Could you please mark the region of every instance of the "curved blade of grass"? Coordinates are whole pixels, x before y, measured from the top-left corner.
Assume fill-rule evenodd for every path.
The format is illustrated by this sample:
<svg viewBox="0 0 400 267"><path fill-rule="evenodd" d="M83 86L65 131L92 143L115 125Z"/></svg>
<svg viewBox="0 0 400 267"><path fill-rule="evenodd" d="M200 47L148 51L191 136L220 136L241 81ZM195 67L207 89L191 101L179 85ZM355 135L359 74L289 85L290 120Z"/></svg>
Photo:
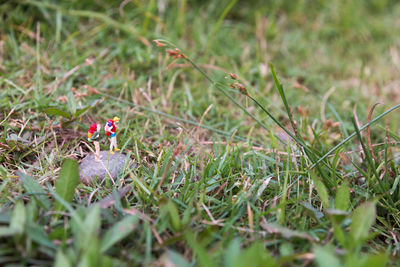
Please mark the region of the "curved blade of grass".
<svg viewBox="0 0 400 267"><path fill-rule="evenodd" d="M293 117L288 104L284 91L282 85L279 81L275 72L274 67L272 63L270 63L271 72L276 86L280 95L284 105L287 113L293 130L296 131L296 126L294 122Z"/></svg>
<svg viewBox="0 0 400 267"><path fill-rule="evenodd" d="M58 108L52 107L48 108L47 108L43 110L47 115L54 115L63 117L67 119L71 119L71 115L68 113Z"/></svg>
<svg viewBox="0 0 400 267"><path fill-rule="evenodd" d="M314 183L314 185L316 189L323 206L325 210L329 209L330 207L329 195L326 186L322 182L317 176L314 172L310 171L310 175Z"/></svg>
<svg viewBox="0 0 400 267"><path fill-rule="evenodd" d="M314 151L307 146L301 136L298 137L293 134L282 124L265 108L254 98L248 94L244 94L248 97L258 106L282 129L306 151L304 151L313 164L316 164L321 175L329 189L331 191L330 187L334 186L332 179L328 177L326 173L316 162L319 157ZM188 57L184 55L183 59L190 63L193 67L203 75L215 88L219 90L227 97L236 105L241 109L261 126L265 129L271 133L282 143L286 145L286 142L273 132L263 123L259 120L252 114L248 112L246 108L235 100L230 94L228 94L224 88L226 85L216 82L208 75L194 62ZM280 94L283 101L294 130L296 129L285 95L281 86L276 76L275 72L273 72L275 82ZM177 48L177 46L167 40L159 39L158 41L163 42L173 47ZM329 170L333 169L324 160L323 163Z"/></svg>
<svg viewBox="0 0 400 267"><path fill-rule="evenodd" d="M207 44L206 49L204 53L206 55L211 47L212 47L213 42L216 34L219 30L221 26L224 19L232 8L237 2L237 0L231 0L230 2L223 11L218 19L217 23L215 25L211 35Z"/></svg>
<svg viewBox="0 0 400 267"><path fill-rule="evenodd" d="M221 85L220 83L214 83L214 86L218 89L227 97L236 105L241 109L249 116L255 121L262 127L269 132L272 132L270 128L268 127L262 122L247 110L244 106L239 103L229 94L226 91ZM286 142L279 137L279 136L274 133L273 134L282 144L286 145ZM272 116L271 114L270 118ZM275 117L274 120L275 122Z"/></svg>
<svg viewBox="0 0 400 267"><path fill-rule="evenodd" d="M271 119L295 141L301 145L306 149L310 150L311 151L302 140L301 140L297 137L291 132L281 123L266 109L265 110L264 106L259 103L256 99L249 95L247 96L258 106L263 110L263 112L267 114Z"/></svg>
<svg viewBox="0 0 400 267"><path fill-rule="evenodd" d="M79 182L80 181L78 167L78 161L70 159L66 159L63 164L57 181L55 186L56 192L62 199L68 203L72 201L75 191L75 189ZM58 200L54 206L54 211L60 211L64 210L64 206Z"/></svg>
<svg viewBox="0 0 400 267"><path fill-rule="evenodd" d="M52 243L48 236L41 225L32 222L28 225L27 226L27 236L31 239L37 243L41 245L49 248L56 249L57 247L56 245Z"/></svg>
<svg viewBox="0 0 400 267"><path fill-rule="evenodd" d="M247 94L247 96L255 103L281 128L293 139L304 148L308 156L313 163L308 169L313 169L311 168L317 167L322 175L324 176L324 180L327 182L328 180L324 172L319 166L318 164L322 162L326 166L330 169L331 168L324 160L333 152L356 135L356 132L346 138L345 140L340 143L321 157L315 154L315 152L308 147L301 139L297 137L293 134L285 127L269 112L255 99ZM209 76L195 63L188 57L183 58L187 61L197 70L214 86L221 91L232 101L247 114L257 121L262 127L270 131L268 127L258 120L251 114L239 103L222 88L222 86L216 86L217 84L221 84L216 82ZM285 106L293 127L294 127L294 123L291 114L287 101L282 88L278 80L274 71L273 70L273 74L275 82ZM400 106L400 104L383 113L367 124L360 128L360 132L361 131L378 120L382 117ZM173 47L178 47L167 40L159 39L161 41ZM281 142L285 143L284 141L274 134ZM271 63L271 69L273 69L273 65Z"/></svg>
<svg viewBox="0 0 400 267"><path fill-rule="evenodd" d="M313 163L317 165L316 160L317 162L318 155L305 144L304 141L296 136L291 132L272 115L264 106L259 103L256 99L249 95L247 95L250 99L266 113L279 127L283 130L294 140L304 149L304 152ZM329 189L330 192L332 190L330 189L333 185L331 179L327 175L325 171L318 165L317 168L324 180ZM325 161L321 162L329 169L333 169Z"/></svg>
<svg viewBox="0 0 400 267"><path fill-rule="evenodd" d="M376 201L369 201L371 202L366 202L357 207L354 211L352 215L352 221L350 226L350 230L349 234L352 239L353 246L360 245L363 241L368 235L370 229L374 223L376 219Z"/></svg>
<svg viewBox="0 0 400 267"><path fill-rule="evenodd" d="M196 256L196 264L197 262L199 266L208 266L213 267L211 266L216 266L208 254L206 249L203 246L196 238L193 232L189 231L185 231L184 236L189 246L193 249L194 253Z"/></svg>
<svg viewBox="0 0 400 267"><path fill-rule="evenodd" d="M47 187L50 194L64 207L69 212L71 216L80 228L84 227L83 226L83 223L77 212L73 209L71 205L67 202L59 195L55 192L49 184L47 184Z"/></svg>
<svg viewBox="0 0 400 267"><path fill-rule="evenodd" d="M127 24L121 23L99 12L88 10L82 10L64 9L59 6L45 2L41 2L32 0L28 1L25 1L22 3L35 6L42 8L47 8L73 16L81 17L92 18L96 19L106 24L115 28L123 31L134 36L138 35L137 29Z"/></svg>
<svg viewBox="0 0 400 267"><path fill-rule="evenodd" d="M252 114L242 105L234 99L231 95L227 93L225 89L222 87L226 86L222 84L213 80L195 63L189 58L185 58L186 62L187 61L197 70L217 89L219 90L237 106L249 116L254 120L262 127L268 131L272 133L271 129L258 119ZM283 144L286 145L286 142L282 140L279 136L274 133L273 133L276 138Z"/></svg>
<svg viewBox="0 0 400 267"><path fill-rule="evenodd" d="M103 101L103 99L99 99L95 100L87 106L83 108L79 109L78 108L74 114L73 113L74 118L77 118L90 109L91 109Z"/></svg>
<svg viewBox="0 0 400 267"><path fill-rule="evenodd" d="M102 95L104 95L103 96L128 105L136 108L156 114L173 120L178 121L199 127L203 128L222 135L227 136L232 136L232 133L217 129L213 127L194 121L186 119L181 118L158 110L152 109L148 107L140 105L137 105L128 101L112 96L102 92L98 93ZM236 135L233 137L237 140L244 141L248 141L247 139ZM262 145L257 143L252 143L257 146L262 147Z"/></svg>
<svg viewBox="0 0 400 267"><path fill-rule="evenodd" d="M199 67L196 63L192 61L189 57L185 56L184 60L188 61L191 65L203 75L214 87L218 89L236 105L241 109L261 126L266 130L271 132L271 129L259 120L252 114L248 112L246 108L235 100L232 96L228 94L224 88L226 85L216 82ZM269 117L295 141L302 146L317 158L315 154L311 149L307 147L305 143L294 135L282 124L267 110L254 98L249 95L247 95L250 99L266 113ZM278 80L274 71L273 74L275 82L280 94L283 101L291 122L293 129L295 129L294 123L291 114L285 95L281 86ZM168 41L163 39L158 39L161 41L173 47L178 47L172 43ZM282 143L286 145L286 142L282 140L279 136L273 133L276 138ZM271 68L273 70L273 66L271 62Z"/></svg>
<svg viewBox="0 0 400 267"><path fill-rule="evenodd" d="M27 193L40 193L36 195L34 195L34 197L39 203L42 206L47 210L50 209L50 203L47 196L45 195L47 194L41 185L35 180L31 177L25 174L18 172L17 174L22 182Z"/></svg>
<svg viewBox="0 0 400 267"><path fill-rule="evenodd" d="M207 79L215 88L219 90L244 112L254 120L262 127L273 134L282 144L286 145L286 142L279 137L279 136L272 132L270 128L259 120L254 115L247 111L247 109L242 105L235 100L232 96L228 94L224 88L226 85L220 83L215 81L208 75L193 61L188 57L183 58L188 62ZM176 48L178 47L174 44L166 40L162 39L158 39L158 41L164 42L172 47Z"/></svg>
<svg viewBox="0 0 400 267"><path fill-rule="evenodd" d="M353 118L353 123L355 130L357 136L360 142L366 158L370 167L372 170L373 174L375 177L375 179L379 185L381 192L379 192L377 193L385 194L385 189L380 179L376 169L376 165L371 156L370 152L363 141L361 136L360 131L358 128L355 118ZM395 204L391 197L388 198L388 199L391 205L395 206ZM368 179L369 183L373 183L372 179Z"/></svg>
<svg viewBox="0 0 400 267"><path fill-rule="evenodd" d="M102 239L100 249L102 253L106 252L107 250L113 246L113 245L129 235L134 229L135 226L138 220L138 216L128 216L123 219L117 223L110 229L105 233Z"/></svg>
<svg viewBox="0 0 400 267"><path fill-rule="evenodd" d="M271 70L275 84L277 88L283 102L290 122L293 130L294 130L295 134L293 134L277 120L273 118L273 116L259 103L256 100L252 99L259 107L261 107L264 112L270 117L290 136L303 148L305 153L311 161L311 162L315 163L318 157L318 154L305 144L305 141L297 131L297 128L294 121L293 116L287 101L282 85L279 81L275 72L274 67L272 63L270 63ZM332 181L332 177L329 177L325 171L317 163L317 168L329 189L330 192L331 190L330 188L335 185ZM329 164L324 161L323 163L328 169L332 170L332 168ZM337 172L332 172L335 173Z"/></svg>
<svg viewBox="0 0 400 267"><path fill-rule="evenodd" d="M341 142L334 147L317 160L316 162L311 165L308 169L310 169L314 168L317 164L321 162L325 159L331 154L350 140L357 135L357 132L355 131ZM400 104L397 104L388 110L382 113L376 117L368 123L359 128L360 133L361 132L371 125L378 121L379 120L383 117L395 110L399 108L400 108Z"/></svg>

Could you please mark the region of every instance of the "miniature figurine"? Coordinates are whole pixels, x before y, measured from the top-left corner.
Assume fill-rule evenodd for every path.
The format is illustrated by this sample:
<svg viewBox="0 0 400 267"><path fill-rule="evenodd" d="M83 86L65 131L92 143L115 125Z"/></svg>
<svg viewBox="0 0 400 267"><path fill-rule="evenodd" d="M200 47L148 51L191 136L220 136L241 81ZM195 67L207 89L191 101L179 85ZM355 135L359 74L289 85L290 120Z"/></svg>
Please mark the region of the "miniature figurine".
<svg viewBox="0 0 400 267"><path fill-rule="evenodd" d="M120 149L119 150L117 146L116 135L116 128L118 121L119 123L120 118L116 117L112 118L114 119L109 119L106 124L105 127L106 135L110 137L110 153L113 154L114 154L113 149L113 147L115 151L119 151Z"/></svg>
<svg viewBox="0 0 400 267"><path fill-rule="evenodd" d="M101 125L95 123L91 125L88 132L88 141L90 142L94 141L93 142L95 146L95 159L98 163L100 160L100 147L99 142Z"/></svg>

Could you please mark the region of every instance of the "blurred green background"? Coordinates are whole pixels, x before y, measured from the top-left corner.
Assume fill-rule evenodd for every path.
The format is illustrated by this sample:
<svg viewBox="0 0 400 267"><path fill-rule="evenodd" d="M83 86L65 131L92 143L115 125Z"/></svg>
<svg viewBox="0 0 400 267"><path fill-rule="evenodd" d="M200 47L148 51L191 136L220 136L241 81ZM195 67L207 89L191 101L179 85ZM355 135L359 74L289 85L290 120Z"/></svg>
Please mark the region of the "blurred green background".
<svg viewBox="0 0 400 267"><path fill-rule="evenodd" d="M361 125L365 124L371 107L379 102L374 114L379 114L400 102L400 2L395 0L236 1L146 0L117 1L87 0L56 1L4 0L0 2L0 157L2 179L0 198L4 213L0 213L0 263L13 263L47 265L67 263L84 266L94 266L103 260L109 265L136 265L168 266L169 262L180 266L241 265L261 266L265 264L322 266L326 260L332 266L377 266L398 261L399 239L398 149L376 151L380 160L388 166L388 154L394 177L386 173L384 190L380 191L374 168L359 155L360 144L354 139L342 148L351 154L350 158L331 158L327 160L339 172L331 171L336 188L321 189L306 168L310 163L305 155L294 159L288 156L296 147L278 145L271 133L288 141L287 136L261 111L235 90L228 91L243 106L272 129L269 133L225 97L185 60L172 60L163 47L158 47L152 40L164 39L174 44L214 80L229 86L228 72L237 74L249 93L290 129L283 103L275 87L269 63L273 63L283 86L300 133L311 148L322 155L355 130L351 118L356 117ZM113 185L91 186L78 185L69 212L53 221L50 203L46 209L29 200L26 185L19 182L16 171L26 172L48 189L53 185L65 157L70 156L80 159L88 151L83 144L89 122L102 122L114 116L121 117L119 143L137 165L125 173L126 183L134 186L128 196L108 209L86 207L86 200L100 201L113 192ZM399 111L394 111L371 129L372 142L399 141ZM339 183L352 194L342 212L329 214L329 203L337 208ZM42 111L50 107L68 112L76 121L63 127L61 116L51 116ZM130 216L138 210L149 217L135 224L135 231L121 234L118 227L134 225ZM76 216L89 225L87 233L76 225ZM249 141L232 148L233 135ZM359 234L351 228L359 221L365 231ZM102 100L87 113L79 114L79 110ZM34 146L33 138L48 138L39 145ZM158 233L165 242L161 245L154 233ZM278 149L282 154L268 154L272 149ZM338 229L342 229L345 237L338 237ZM27 141L18 147L26 132ZM160 179L165 179L164 185L157 187ZM196 128L200 121L206 129ZM373 188L368 179L377 183Z"/></svg>

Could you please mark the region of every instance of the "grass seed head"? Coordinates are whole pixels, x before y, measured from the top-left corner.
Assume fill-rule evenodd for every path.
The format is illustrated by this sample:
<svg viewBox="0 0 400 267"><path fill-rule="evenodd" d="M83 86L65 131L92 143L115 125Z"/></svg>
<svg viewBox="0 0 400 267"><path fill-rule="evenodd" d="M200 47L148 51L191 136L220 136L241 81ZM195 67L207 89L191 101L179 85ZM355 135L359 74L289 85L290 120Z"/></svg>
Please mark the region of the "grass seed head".
<svg viewBox="0 0 400 267"><path fill-rule="evenodd" d="M158 40L153 40L154 43L159 47L164 47L167 45L163 43L162 43Z"/></svg>
<svg viewBox="0 0 400 267"><path fill-rule="evenodd" d="M323 124L324 124L324 128L330 130L328 129L337 128L340 126L340 122L335 122L331 119L326 120Z"/></svg>
<svg viewBox="0 0 400 267"><path fill-rule="evenodd" d="M248 95L247 89L246 89L244 85L240 83L236 83L237 88L242 94L247 95Z"/></svg>
<svg viewBox="0 0 400 267"><path fill-rule="evenodd" d="M186 58L186 56L182 54L180 50L177 48L173 49L170 49L166 50L166 51L170 57L175 58L173 59L178 58Z"/></svg>
<svg viewBox="0 0 400 267"><path fill-rule="evenodd" d="M238 76L237 75L233 73L229 73L229 76L232 78L230 79L237 80Z"/></svg>
<svg viewBox="0 0 400 267"><path fill-rule="evenodd" d="M232 84L231 82L230 87L237 90L241 93L247 96L249 96L249 95L247 91L247 90L243 84L236 82L238 83Z"/></svg>
<svg viewBox="0 0 400 267"><path fill-rule="evenodd" d="M302 116L304 117L308 117L309 113L309 109L308 107L298 106L296 108L298 113Z"/></svg>

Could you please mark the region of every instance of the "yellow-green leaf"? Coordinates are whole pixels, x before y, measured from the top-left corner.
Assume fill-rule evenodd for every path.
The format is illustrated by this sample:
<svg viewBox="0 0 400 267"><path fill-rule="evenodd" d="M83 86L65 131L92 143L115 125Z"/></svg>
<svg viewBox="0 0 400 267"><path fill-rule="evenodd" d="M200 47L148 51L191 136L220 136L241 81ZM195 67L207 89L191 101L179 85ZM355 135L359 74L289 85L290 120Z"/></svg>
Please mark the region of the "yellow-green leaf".
<svg viewBox="0 0 400 267"><path fill-rule="evenodd" d="M338 188L335 199L335 208L339 210L347 211L348 208L350 203L350 193L347 182L343 182L339 188Z"/></svg>
<svg viewBox="0 0 400 267"><path fill-rule="evenodd" d="M327 209L331 208L330 207L329 202L329 195L327 190L325 186L321 180L317 177L315 173L311 172L310 173L311 177L314 183L314 185L317 191L322 203L324 208Z"/></svg>
<svg viewBox="0 0 400 267"><path fill-rule="evenodd" d="M56 193L64 200L69 204L72 200L74 195L75 189L79 182L80 181L78 167L78 161L71 159L66 159L63 164L56 184ZM56 201L54 208L55 211L61 211L66 208L58 201Z"/></svg>
<svg viewBox="0 0 400 267"><path fill-rule="evenodd" d="M375 221L376 217L376 213L375 202L365 202L359 206L355 209L352 215L352 221L350 227L350 235L353 241L353 245L363 241L369 234L369 230Z"/></svg>
<svg viewBox="0 0 400 267"><path fill-rule="evenodd" d="M47 115L52 115L59 116L69 119L71 119L71 115L68 113L58 108L52 107L48 108L47 108L43 110Z"/></svg>

